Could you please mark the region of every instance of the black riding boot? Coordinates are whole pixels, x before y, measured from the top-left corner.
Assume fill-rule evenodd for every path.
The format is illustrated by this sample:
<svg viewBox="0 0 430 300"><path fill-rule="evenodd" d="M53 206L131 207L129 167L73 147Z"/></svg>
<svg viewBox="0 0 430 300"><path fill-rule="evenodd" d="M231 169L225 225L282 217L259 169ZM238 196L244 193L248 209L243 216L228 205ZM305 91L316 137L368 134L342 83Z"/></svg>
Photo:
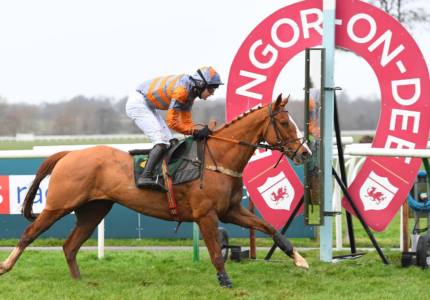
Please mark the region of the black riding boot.
<svg viewBox="0 0 430 300"><path fill-rule="evenodd" d="M167 194L167 190L164 186L157 182L155 180L152 176L155 167L160 160L163 156L164 152L163 148L157 145L155 145L153 149L150 151L145 167L144 171L138 180L138 188L151 189L156 190Z"/></svg>

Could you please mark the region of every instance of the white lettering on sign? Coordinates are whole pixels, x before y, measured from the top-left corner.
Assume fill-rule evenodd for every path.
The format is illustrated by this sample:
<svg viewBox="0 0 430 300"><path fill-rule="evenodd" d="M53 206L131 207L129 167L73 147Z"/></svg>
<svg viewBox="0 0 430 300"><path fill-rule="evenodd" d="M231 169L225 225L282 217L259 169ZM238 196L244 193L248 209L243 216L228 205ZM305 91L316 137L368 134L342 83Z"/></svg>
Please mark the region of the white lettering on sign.
<svg viewBox="0 0 430 300"><path fill-rule="evenodd" d="M414 118L413 134L414 133L418 133L419 130L420 112L414 111L401 110L397 109L393 109L392 111L390 125L390 130L394 131L395 129L396 120L396 116L403 116L402 126L401 129L403 130L407 130L408 117L410 117Z"/></svg>
<svg viewBox="0 0 430 300"><path fill-rule="evenodd" d="M309 38L309 28L313 28L321 35L323 34L323 30L321 27L321 25L323 21L323 12L320 10L315 8L313 9L304 10L300 12L301 16L303 32L304 38L307 39ZM308 23L307 19L307 15L309 15L310 14L315 14L319 17L318 18L315 22L309 23Z"/></svg>
<svg viewBox="0 0 430 300"><path fill-rule="evenodd" d="M395 64L397 65L399 69L402 74L406 72L406 69L403 64L402 61L399 61Z"/></svg>
<svg viewBox="0 0 430 300"><path fill-rule="evenodd" d="M409 141L408 141L389 135L388 136L386 144L384 148L386 149L390 149L392 144L397 144L397 149L403 149L403 147L407 147L407 149L414 149L416 144ZM409 164L411 160L411 158L406 158L405 161L406 164Z"/></svg>
<svg viewBox="0 0 430 300"><path fill-rule="evenodd" d="M287 48L292 46L298 41L300 34L299 27L293 20L285 18L281 19L274 23L271 30L271 36L275 44L279 47L283 48ZM290 41L286 42L281 41L278 36L277 33L278 28L283 24L287 24L291 26L293 30L293 36Z"/></svg>
<svg viewBox="0 0 430 300"><path fill-rule="evenodd" d="M274 47L269 44L266 46L262 53L265 57L270 52L272 55L270 60L266 63L262 63L257 60L255 56L255 51L257 47L263 44L262 40L261 39L257 41L251 46L249 53L249 57L251 61L254 66L260 69L267 69L271 67L275 63L278 56L278 52Z"/></svg>
<svg viewBox="0 0 430 300"><path fill-rule="evenodd" d="M392 94L396 102L397 102L402 105L408 106L413 104L419 99L421 92L420 78L413 78L415 79L398 80L392 81ZM408 85L414 85L415 87L415 92L413 96L409 99L404 99L399 96L398 91L398 87L401 86L406 86Z"/></svg>
<svg viewBox="0 0 430 300"><path fill-rule="evenodd" d="M26 195L28 191L28 187L34 179L36 175L10 175L9 178L10 204L10 214L20 214L22 205ZM41 182L36 195L34 199L33 210L34 213L41 213L44 208L45 208L49 182L49 177Z"/></svg>
<svg viewBox="0 0 430 300"><path fill-rule="evenodd" d="M243 195L242 199L248 199L249 198L249 194L244 184L243 189Z"/></svg>
<svg viewBox="0 0 430 300"><path fill-rule="evenodd" d="M254 93L247 90L261 83L266 81L267 77L267 76L262 75L249 72L241 70L240 73L241 76L247 77L255 79L255 80L250 82L246 84L241 87L237 88L236 93L236 94L260 100L262 100L262 95L257 93Z"/></svg>
<svg viewBox="0 0 430 300"><path fill-rule="evenodd" d="M377 47L383 43L384 43L383 51L381 61L381 65L384 67L401 52L406 48L402 45L402 44L395 49L392 53L388 54L392 36L392 32L388 29L384 34L371 45L368 48L370 52L373 52Z"/></svg>
<svg viewBox="0 0 430 300"><path fill-rule="evenodd" d="M348 23L347 27L347 31L350 38L354 41L358 43L364 43L368 42L373 39L376 33L377 28L375 20L370 16L366 14L360 13L361 14L354 15L350 20ZM359 19L363 19L368 21L370 25L370 30L368 34L365 37L361 38L357 37L353 31L354 25Z"/></svg>

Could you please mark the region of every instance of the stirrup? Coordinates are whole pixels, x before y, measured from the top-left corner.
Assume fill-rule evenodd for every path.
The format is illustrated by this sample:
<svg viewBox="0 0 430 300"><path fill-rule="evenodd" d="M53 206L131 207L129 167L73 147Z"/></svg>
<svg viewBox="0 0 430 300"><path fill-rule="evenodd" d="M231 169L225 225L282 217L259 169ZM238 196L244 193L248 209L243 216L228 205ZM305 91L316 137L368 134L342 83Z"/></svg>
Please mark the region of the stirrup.
<svg viewBox="0 0 430 300"><path fill-rule="evenodd" d="M164 193L167 193L167 189L162 185L151 178L145 177L143 177L143 176L139 178L137 183L139 188L156 190L157 191Z"/></svg>

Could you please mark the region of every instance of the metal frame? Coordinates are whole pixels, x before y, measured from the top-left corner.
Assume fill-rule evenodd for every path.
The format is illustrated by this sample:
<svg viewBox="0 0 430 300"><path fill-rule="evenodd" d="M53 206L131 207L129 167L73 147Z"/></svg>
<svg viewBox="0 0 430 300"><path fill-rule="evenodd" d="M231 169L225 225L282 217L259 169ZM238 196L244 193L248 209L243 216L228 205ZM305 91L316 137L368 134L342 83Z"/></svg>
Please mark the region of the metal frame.
<svg viewBox="0 0 430 300"><path fill-rule="evenodd" d="M320 156L320 180L319 191L320 197L319 206L319 222L315 223L310 223L309 214L309 205L311 205L311 199L309 189L310 185L309 176L309 164L305 162L304 173L305 192L304 195L304 224L310 226L324 226L324 171L323 173L325 162L325 148L322 143L325 139L324 128L325 124L324 120L325 112L325 94L324 90L325 84L325 48L305 48L305 95L304 116L306 124L304 131L306 139L309 135L309 89L311 88L310 81L310 66L311 62L310 53L312 51L321 51L321 62L320 60L321 72L320 84L321 90L321 94L320 133Z"/></svg>

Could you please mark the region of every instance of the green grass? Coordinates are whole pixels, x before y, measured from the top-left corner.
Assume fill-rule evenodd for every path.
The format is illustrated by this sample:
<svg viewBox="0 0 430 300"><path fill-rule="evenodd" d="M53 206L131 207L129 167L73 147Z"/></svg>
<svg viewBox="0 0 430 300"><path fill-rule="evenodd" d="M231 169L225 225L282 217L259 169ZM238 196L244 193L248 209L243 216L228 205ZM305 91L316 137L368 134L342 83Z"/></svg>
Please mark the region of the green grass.
<svg viewBox="0 0 430 300"><path fill-rule="evenodd" d="M403 270L400 265L400 252L384 251L392 265L386 266L382 264L378 254L374 251L361 258L333 264L320 261L317 250L302 252L311 267L308 271L293 267L292 261L280 251L276 251L273 258L285 260L281 263L243 261L240 263L226 262L226 268L235 289L227 290L219 287L216 277L216 271L211 263L207 252L202 252L198 263L192 263L192 251L155 252L138 250L130 252L107 251L104 259L98 260L96 252L78 252L78 260L83 280L72 280L62 252L25 251L12 271L0 277L0 294L2 299L237 299L384 299L414 299L425 298L428 273L414 266ZM0 261L4 260L9 253L0 253Z"/></svg>

